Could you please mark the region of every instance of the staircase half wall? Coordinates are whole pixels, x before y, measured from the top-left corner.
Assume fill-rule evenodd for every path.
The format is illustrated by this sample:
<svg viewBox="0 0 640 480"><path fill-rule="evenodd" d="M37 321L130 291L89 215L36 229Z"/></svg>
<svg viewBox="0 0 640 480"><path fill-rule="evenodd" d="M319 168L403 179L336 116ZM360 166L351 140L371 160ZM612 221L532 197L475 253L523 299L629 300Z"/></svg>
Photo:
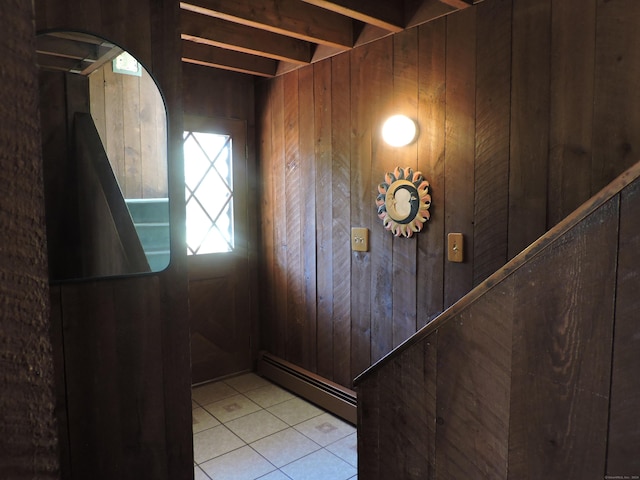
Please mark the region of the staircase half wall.
<svg viewBox="0 0 640 480"><path fill-rule="evenodd" d="M462 299L357 378L359 478L363 480L404 479L550 479L601 480L605 478L632 478L640 473L640 345L640 163L634 166Z"/></svg>

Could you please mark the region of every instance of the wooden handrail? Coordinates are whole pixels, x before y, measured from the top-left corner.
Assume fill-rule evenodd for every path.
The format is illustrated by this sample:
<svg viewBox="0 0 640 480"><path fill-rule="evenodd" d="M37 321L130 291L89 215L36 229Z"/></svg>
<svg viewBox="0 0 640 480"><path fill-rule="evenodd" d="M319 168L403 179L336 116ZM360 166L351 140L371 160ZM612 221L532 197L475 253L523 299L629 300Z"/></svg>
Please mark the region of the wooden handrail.
<svg viewBox="0 0 640 480"><path fill-rule="evenodd" d="M538 239L453 305L363 372L354 379L354 386L356 386L412 346L423 340L435 331L467 309L486 293L502 282L523 266L526 262L539 255L551 244L562 235L569 231L635 180L640 177L640 162L637 162L563 220Z"/></svg>

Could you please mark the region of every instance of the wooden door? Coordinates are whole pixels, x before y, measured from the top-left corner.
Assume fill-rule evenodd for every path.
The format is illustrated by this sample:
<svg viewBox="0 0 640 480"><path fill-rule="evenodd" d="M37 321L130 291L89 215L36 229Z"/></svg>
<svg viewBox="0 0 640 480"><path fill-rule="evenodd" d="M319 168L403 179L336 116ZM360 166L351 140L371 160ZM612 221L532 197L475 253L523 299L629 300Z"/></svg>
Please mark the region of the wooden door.
<svg viewBox="0 0 640 480"><path fill-rule="evenodd" d="M246 122L234 120L186 116L185 121L185 143L190 133L209 133L226 136L230 139L232 192L232 240L227 250L213 253L201 253L190 234L190 228L199 228L208 221L204 216L196 220L196 225L190 224L190 214L194 208L199 212L204 203L197 199L195 207L190 206L189 200L198 185L186 175L187 217L187 235L189 247L188 265L189 273L189 315L191 332L192 368L192 380L194 384L222 377L234 373L250 369L252 360L251 347L251 310L249 294L249 267L247 213L248 183L246 145ZM198 189L226 188L217 184L203 182ZM189 155L185 147L185 172L189 167ZM215 219L218 212L213 211L210 216ZM217 178L222 176L214 172Z"/></svg>

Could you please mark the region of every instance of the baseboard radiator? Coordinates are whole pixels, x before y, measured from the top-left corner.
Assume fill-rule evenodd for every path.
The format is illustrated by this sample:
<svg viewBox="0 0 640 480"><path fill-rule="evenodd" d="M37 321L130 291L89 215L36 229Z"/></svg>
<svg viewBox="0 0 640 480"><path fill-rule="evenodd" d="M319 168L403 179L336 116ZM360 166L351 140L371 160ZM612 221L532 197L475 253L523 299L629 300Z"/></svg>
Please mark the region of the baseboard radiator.
<svg viewBox="0 0 640 480"><path fill-rule="evenodd" d="M357 423L357 398L355 392L332 382L324 378L270 354L266 352L260 352L257 367L258 374L264 377L314 404L354 425Z"/></svg>

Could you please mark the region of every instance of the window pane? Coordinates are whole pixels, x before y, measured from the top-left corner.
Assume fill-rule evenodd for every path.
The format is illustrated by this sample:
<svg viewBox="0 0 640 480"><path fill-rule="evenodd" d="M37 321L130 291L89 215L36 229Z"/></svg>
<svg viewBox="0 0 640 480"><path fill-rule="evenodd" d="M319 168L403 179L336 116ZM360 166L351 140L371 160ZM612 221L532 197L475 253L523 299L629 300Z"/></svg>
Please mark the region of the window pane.
<svg viewBox="0 0 640 480"><path fill-rule="evenodd" d="M234 247L232 171L231 137L224 135L196 132L184 132L185 175L185 189L187 208L187 243L189 255L232 251Z"/></svg>

